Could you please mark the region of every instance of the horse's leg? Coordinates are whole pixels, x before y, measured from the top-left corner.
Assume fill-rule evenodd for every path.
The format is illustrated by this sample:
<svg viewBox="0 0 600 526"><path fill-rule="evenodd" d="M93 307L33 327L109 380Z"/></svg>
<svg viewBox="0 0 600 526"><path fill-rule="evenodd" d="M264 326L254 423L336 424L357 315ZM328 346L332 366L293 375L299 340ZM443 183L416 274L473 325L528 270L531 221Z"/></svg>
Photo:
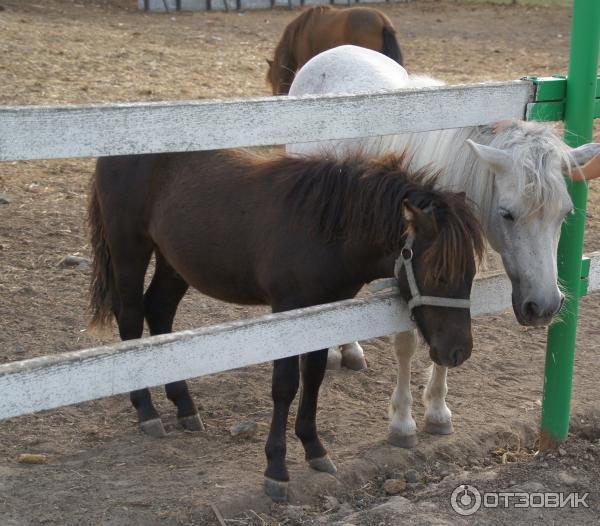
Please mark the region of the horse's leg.
<svg viewBox="0 0 600 526"><path fill-rule="evenodd" d="M328 351L327 363L326 368L330 370L340 370L342 366L342 347L330 347Z"/></svg>
<svg viewBox="0 0 600 526"><path fill-rule="evenodd" d="M156 252L156 269L150 285L144 296L144 311L151 335L163 334L172 332L173 322L178 305L188 289L188 285L168 263L160 253ZM204 428L195 405L190 395L186 382L182 380L165 385L167 397L177 406L177 416L180 424L186 429L193 431L200 431Z"/></svg>
<svg viewBox="0 0 600 526"><path fill-rule="evenodd" d="M437 434L449 434L453 433L453 428L451 419L452 415L450 410L446 404L445 398L447 394L447 386L446 381L447 371L447 367L433 364L431 375L423 394L423 401L426 408L425 413L425 431Z"/></svg>
<svg viewBox="0 0 600 526"><path fill-rule="evenodd" d="M301 356L301 367L302 383L300 403L295 425L296 435L301 439L305 452L305 457L312 469L333 474L336 472L336 467L330 459L318 436L316 422L316 415L319 389L324 377L327 361L327 350L320 350Z"/></svg>
<svg viewBox="0 0 600 526"><path fill-rule="evenodd" d="M342 366L352 370L361 370L367 368L367 365L363 350L357 341L348 344L342 345L341 349L342 361Z"/></svg>
<svg viewBox="0 0 600 526"><path fill-rule="evenodd" d="M286 449L286 430L289 411L290 406L297 392L299 384L299 361L297 356L275 360L272 379L272 395L274 406L270 430L265 448L267 463L264 484L265 493L275 501L283 501L287 499L287 488L289 480L289 474L285 463Z"/></svg>
<svg viewBox="0 0 600 526"><path fill-rule="evenodd" d="M205 429L197 408L189 392L187 384L185 380L174 382L165 385L167 397L177 406L177 417L181 426L189 431L202 431Z"/></svg>
<svg viewBox="0 0 600 526"><path fill-rule="evenodd" d="M390 411L391 423L390 421L388 441L393 445L405 448L413 447L417 444L416 425L411 413L412 397L410 388L411 360L416 348L416 335L414 330L396 334L394 346L398 366L397 383L392 396Z"/></svg>
<svg viewBox="0 0 600 526"><path fill-rule="evenodd" d="M141 338L143 333L144 319L143 289L145 273L152 254L152 245L144 241L136 242L131 240L136 236L128 237L125 227L111 246L111 254L115 285L119 300L118 304L113 299L113 307L117 320L121 340L127 340ZM130 392L130 399L137 412L141 428L146 434L156 437L161 437L166 435L158 413L153 405L149 389L145 388Z"/></svg>

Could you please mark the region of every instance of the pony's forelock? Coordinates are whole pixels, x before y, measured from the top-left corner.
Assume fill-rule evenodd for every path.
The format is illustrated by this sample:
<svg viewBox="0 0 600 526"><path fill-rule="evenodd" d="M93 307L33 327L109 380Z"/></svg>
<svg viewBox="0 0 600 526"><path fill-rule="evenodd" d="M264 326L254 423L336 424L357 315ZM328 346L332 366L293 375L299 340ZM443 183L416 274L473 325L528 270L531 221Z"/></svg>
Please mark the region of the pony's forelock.
<svg viewBox="0 0 600 526"><path fill-rule="evenodd" d="M566 187L562 173L562 167L570 167L573 163L568 147L550 127L536 123L516 121L492 134L489 145L507 151L511 157L513 164L510 176L514 178L516 194L523 197L521 201L523 206L519 220L525 221L539 215L551 217L558 216L563 208L566 195Z"/></svg>
<svg viewBox="0 0 600 526"><path fill-rule="evenodd" d="M455 282L465 275L470 261L470 253L465 250L466 239L471 241L478 265L482 261L485 250L485 241L480 223L472 211L472 204L465 201L464 197L457 194L448 193L444 195L442 208L432 212L436 230L435 235L424 254L423 258L427 270L426 281L435 284L444 279L449 282Z"/></svg>

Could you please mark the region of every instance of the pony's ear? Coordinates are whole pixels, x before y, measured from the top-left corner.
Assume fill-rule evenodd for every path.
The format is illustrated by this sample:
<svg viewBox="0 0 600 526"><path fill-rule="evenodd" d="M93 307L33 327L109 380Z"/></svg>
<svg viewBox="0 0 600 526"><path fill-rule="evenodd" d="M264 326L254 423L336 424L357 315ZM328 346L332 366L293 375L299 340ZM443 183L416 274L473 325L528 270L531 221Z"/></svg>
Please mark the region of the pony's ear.
<svg viewBox="0 0 600 526"><path fill-rule="evenodd" d="M403 199L402 204L403 205L402 210L403 216L406 223L406 229L410 235L415 235L417 231L424 227L427 220L426 214L419 208L411 204L408 199Z"/></svg>
<svg viewBox="0 0 600 526"><path fill-rule="evenodd" d="M495 172L506 172L510 171L512 167L512 163L510 155L500 149L476 143L468 138L466 142L478 158L485 163Z"/></svg>
<svg viewBox="0 0 600 526"><path fill-rule="evenodd" d="M570 150L569 155L572 161L570 166L565 166L564 162L561 170L565 173L572 170L576 170L598 155L600 155L600 143L589 143Z"/></svg>
<svg viewBox="0 0 600 526"><path fill-rule="evenodd" d="M269 66L270 67L274 66L273 65L273 61L267 58L268 59L265 59L267 63Z"/></svg>

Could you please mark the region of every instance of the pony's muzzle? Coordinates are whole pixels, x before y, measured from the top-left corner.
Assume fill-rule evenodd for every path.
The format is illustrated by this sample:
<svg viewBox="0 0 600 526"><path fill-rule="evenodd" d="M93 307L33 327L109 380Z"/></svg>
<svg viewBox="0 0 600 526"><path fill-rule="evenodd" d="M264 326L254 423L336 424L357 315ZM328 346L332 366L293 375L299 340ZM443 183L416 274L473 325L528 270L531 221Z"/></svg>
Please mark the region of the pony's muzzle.
<svg viewBox="0 0 600 526"><path fill-rule="evenodd" d="M430 357L432 361L438 365L451 368L461 365L464 362L470 357L472 350L472 343L470 344L451 346L447 351L447 348L438 347L433 345L430 346Z"/></svg>
<svg viewBox="0 0 600 526"><path fill-rule="evenodd" d="M521 309L522 315L526 324L536 326L549 324L552 320L560 311L565 299L564 295L561 293L558 298L558 301L545 304L531 300L524 302Z"/></svg>

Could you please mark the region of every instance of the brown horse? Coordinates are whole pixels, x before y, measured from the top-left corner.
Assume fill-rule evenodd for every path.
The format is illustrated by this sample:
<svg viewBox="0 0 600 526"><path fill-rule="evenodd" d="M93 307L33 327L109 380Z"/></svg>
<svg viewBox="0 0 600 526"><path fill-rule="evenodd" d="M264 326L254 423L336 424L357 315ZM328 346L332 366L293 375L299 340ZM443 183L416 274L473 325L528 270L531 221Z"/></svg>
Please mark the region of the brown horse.
<svg viewBox="0 0 600 526"><path fill-rule="evenodd" d="M295 74L309 59L326 50L345 44L351 44L371 49L383 53L403 66L403 58L396 37L396 31L388 17L376 9L360 7L344 9L336 9L329 6L317 6L309 8L288 24L276 49L273 61L267 60L269 67L267 75L267 82L271 87L274 95L284 95L288 93Z"/></svg>
<svg viewBox="0 0 600 526"><path fill-rule="evenodd" d="M142 337L145 317L152 335L170 332L177 307L189 285L215 298L233 303L270 305L277 312L351 298L369 281L394 275L395 262L402 250L403 262L412 262L416 284L423 295L468 299L475 270L474 252L482 254L482 230L462 195L438 192L424 172L408 177L400 157L377 161L355 158L339 160L282 156L267 160L245 152L226 151L196 152L99 158L93 180L89 213L94 257L91 290L92 325L103 325L115 315L122 340ZM324 349L303 355L300 368L298 356L275 361L272 380L273 414L266 450L265 490L274 499L285 499L289 477L285 462L287 413L299 387L300 373L303 386L295 429L312 468L333 473L336 469L318 437L315 418L319 388L325 372L328 351ZM425 305L414 308L413 315L436 363L454 366L468 358L472 349L471 321L469 309ZM184 380L165 385L168 397L176 406L180 423L189 430L200 430L203 426ZM147 388L130 393L143 430L156 437L166 434ZM400 292L407 301L418 297L408 282L408 271L398 273ZM153 252L157 261L152 281L144 294L144 278Z"/></svg>

